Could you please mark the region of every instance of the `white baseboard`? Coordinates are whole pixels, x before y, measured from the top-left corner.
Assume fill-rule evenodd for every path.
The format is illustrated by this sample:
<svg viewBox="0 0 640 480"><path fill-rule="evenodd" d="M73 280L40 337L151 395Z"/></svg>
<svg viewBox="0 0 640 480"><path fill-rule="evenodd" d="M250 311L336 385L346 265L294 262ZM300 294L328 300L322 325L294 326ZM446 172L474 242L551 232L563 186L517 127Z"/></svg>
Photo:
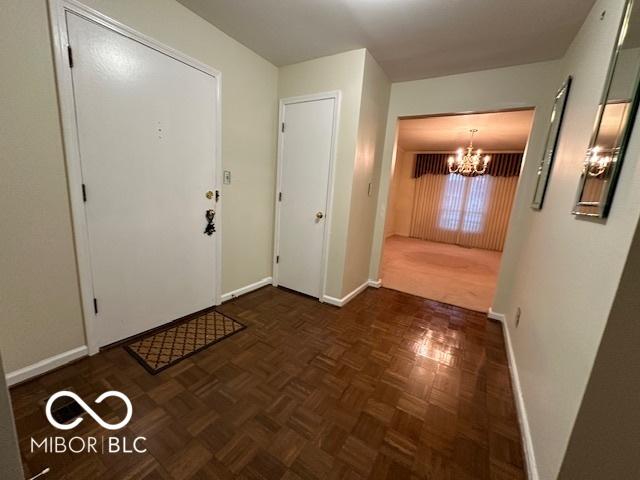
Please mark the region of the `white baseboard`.
<svg viewBox="0 0 640 480"><path fill-rule="evenodd" d="M11 386L47 372L54 369L62 366L70 362L88 355L88 347L84 345L45 359L23 368L7 373L6 378L7 385Z"/></svg>
<svg viewBox="0 0 640 480"><path fill-rule="evenodd" d="M337 298L325 295L322 300L326 303L336 306L341 307L345 305L363 291L369 286L369 281L367 281L342 298Z"/></svg>
<svg viewBox="0 0 640 480"><path fill-rule="evenodd" d="M375 280L369 279L368 282L368 286L375 288L380 288L382 285L382 281L381 279Z"/></svg>
<svg viewBox="0 0 640 480"><path fill-rule="evenodd" d="M488 314L488 318L499 321L500 322L504 324L506 323L506 318L504 314L499 313L495 312L490 306Z"/></svg>
<svg viewBox="0 0 640 480"><path fill-rule="evenodd" d="M249 285L240 288L227 293L222 294L221 298L221 302L225 302L232 299L263 287L272 284L272 277L266 277L259 281Z"/></svg>
<svg viewBox="0 0 640 480"><path fill-rule="evenodd" d="M494 311L490 307L488 317L501 322L506 343L510 374L512 382L520 427L524 449L525 461L529 480L539 480L533 444L522 390L517 366L509 331L507 324L505 315Z"/></svg>

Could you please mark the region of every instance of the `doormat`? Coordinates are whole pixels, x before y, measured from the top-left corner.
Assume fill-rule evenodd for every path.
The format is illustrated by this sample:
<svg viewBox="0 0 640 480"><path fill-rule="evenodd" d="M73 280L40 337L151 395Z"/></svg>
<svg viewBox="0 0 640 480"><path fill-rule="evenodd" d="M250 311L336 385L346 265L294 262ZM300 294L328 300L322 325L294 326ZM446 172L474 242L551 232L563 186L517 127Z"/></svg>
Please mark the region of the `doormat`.
<svg viewBox="0 0 640 480"><path fill-rule="evenodd" d="M123 347L151 374L156 374L165 369L202 350L246 328L246 326L214 310L210 310L176 323L163 330L151 332L141 338L139 337Z"/></svg>

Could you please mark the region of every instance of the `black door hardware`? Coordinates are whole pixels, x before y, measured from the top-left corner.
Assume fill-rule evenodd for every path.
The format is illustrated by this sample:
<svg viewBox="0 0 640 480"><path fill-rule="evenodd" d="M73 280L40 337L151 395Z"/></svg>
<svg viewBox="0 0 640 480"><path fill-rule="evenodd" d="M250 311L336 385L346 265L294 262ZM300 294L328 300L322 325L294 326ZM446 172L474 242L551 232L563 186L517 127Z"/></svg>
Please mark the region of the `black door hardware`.
<svg viewBox="0 0 640 480"><path fill-rule="evenodd" d="M203 233L210 236L216 231L214 222L215 216L215 211L212 209L208 209L205 214L206 220L207 220L207 224Z"/></svg>

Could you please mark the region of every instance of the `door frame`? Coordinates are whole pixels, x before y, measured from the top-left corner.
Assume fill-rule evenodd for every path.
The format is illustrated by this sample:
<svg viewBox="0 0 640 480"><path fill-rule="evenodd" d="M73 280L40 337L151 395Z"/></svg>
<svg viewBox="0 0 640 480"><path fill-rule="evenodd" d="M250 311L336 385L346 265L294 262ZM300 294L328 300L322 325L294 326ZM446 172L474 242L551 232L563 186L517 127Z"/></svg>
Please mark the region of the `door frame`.
<svg viewBox="0 0 640 480"><path fill-rule="evenodd" d="M79 151L79 138L75 108L75 101L71 71L68 64L67 48L68 44L68 32L66 22L66 12L71 12L183 63L215 78L216 82L215 102L216 112L216 122L214 129L215 148L212 154L216 176L214 190L221 192L222 167L221 156L221 73L217 70L119 22L75 0L49 0L49 19L52 37L54 62L60 113L65 160L78 274L85 334L89 356L99 352L97 333L95 326L97 319L94 309L94 293L87 220L83 198L81 161ZM214 274L215 284L214 299L215 305L221 304L222 249L221 232L222 202L218 201L216 207L218 232L213 241L215 263Z"/></svg>
<svg viewBox="0 0 640 480"><path fill-rule="evenodd" d="M277 257L279 253L280 218L280 206L279 195L282 185L282 179L284 136L282 126L284 121L285 107L292 104L310 102L330 99L334 99L334 107L331 136L332 134L330 153L324 231L321 264L320 293L319 301L323 302L325 297L329 252L329 241L331 229L334 189L334 177L338 139L338 132L341 104L341 91L337 90L313 94L283 98L279 102L279 116L278 127L276 185L275 196L274 247L272 265L273 286L278 286L278 268Z"/></svg>

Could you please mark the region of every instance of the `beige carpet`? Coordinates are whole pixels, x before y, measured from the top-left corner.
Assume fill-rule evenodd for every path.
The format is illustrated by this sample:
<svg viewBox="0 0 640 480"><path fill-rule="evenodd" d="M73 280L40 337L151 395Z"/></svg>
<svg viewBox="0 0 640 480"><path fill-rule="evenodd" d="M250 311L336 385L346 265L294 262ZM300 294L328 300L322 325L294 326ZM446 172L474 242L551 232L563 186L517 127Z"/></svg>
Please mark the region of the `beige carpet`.
<svg viewBox="0 0 640 480"><path fill-rule="evenodd" d="M398 236L391 236L385 242L382 267L382 283L385 287L477 311L487 312L491 305L494 296L501 256L501 252L466 248L454 245L426 241Z"/></svg>

